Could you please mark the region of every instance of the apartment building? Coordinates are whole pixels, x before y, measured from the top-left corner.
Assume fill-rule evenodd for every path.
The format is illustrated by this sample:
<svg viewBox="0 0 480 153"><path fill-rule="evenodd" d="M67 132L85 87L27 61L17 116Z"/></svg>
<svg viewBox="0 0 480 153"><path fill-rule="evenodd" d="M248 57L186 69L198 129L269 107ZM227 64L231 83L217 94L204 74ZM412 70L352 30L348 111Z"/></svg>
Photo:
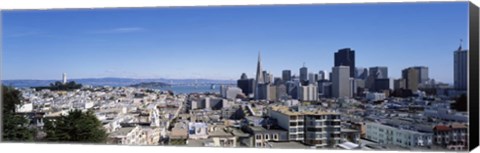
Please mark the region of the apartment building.
<svg viewBox="0 0 480 153"><path fill-rule="evenodd" d="M107 141L108 144L114 144L139 145L146 145L147 143L147 138L145 133L140 126L136 126L132 127L123 127L109 134Z"/></svg>
<svg viewBox="0 0 480 153"><path fill-rule="evenodd" d="M299 141L311 146L320 147L333 147L340 143L341 135L340 114L323 110L315 109L305 109L291 108L284 106L272 106L269 110L269 116L273 118L277 119L278 126L288 131L288 141Z"/></svg>
<svg viewBox="0 0 480 153"><path fill-rule="evenodd" d="M434 127L433 132L434 130L434 135L433 140L435 145L438 145L451 150L462 150L467 149L468 143L468 133L467 131L468 129L466 125L458 123L453 123L449 125L438 125Z"/></svg>
<svg viewBox="0 0 480 153"><path fill-rule="evenodd" d="M375 122L366 122L366 138L381 144L393 144L405 148L411 149L417 147L426 147L432 145L432 139L433 133L428 133L422 132L412 129L401 127L397 127L383 123Z"/></svg>

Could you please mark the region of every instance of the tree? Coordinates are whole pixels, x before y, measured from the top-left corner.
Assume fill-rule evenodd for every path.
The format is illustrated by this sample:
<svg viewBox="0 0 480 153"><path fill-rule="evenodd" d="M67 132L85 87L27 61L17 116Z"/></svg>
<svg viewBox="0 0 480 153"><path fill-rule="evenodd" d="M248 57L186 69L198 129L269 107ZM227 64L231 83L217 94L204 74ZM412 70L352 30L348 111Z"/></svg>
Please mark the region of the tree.
<svg viewBox="0 0 480 153"><path fill-rule="evenodd" d="M11 87L7 87L2 85L2 95L3 99L2 106L2 136L4 141L29 141L33 140L34 132L35 131L28 128L29 124L29 120L23 116L16 114L15 109L17 105L22 105L21 98L21 92Z"/></svg>
<svg viewBox="0 0 480 153"><path fill-rule="evenodd" d="M461 96L455 99L455 103L453 103L452 102L451 107L454 109L458 111L467 111L468 104L467 102L467 98L466 94L462 94Z"/></svg>
<svg viewBox="0 0 480 153"><path fill-rule="evenodd" d="M106 141L107 134L103 128L101 123L96 117L92 111L83 112L80 110L73 110L68 112L68 115L64 116L63 115L58 118L45 121L45 125L44 128L47 135L46 137L46 141L63 142L68 142L91 143L102 143Z"/></svg>

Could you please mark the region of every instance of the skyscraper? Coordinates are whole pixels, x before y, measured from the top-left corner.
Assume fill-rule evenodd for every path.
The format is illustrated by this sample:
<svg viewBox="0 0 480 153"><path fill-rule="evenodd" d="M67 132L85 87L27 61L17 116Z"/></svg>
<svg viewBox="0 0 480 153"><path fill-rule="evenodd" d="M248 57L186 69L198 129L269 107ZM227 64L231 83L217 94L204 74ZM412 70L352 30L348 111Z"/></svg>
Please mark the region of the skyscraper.
<svg viewBox="0 0 480 153"><path fill-rule="evenodd" d="M365 86L371 91L374 91L375 89L375 84L376 84L375 80L380 79L387 79L388 77L388 68L383 66L377 66L375 67L370 67L369 70L369 74L367 78Z"/></svg>
<svg viewBox="0 0 480 153"><path fill-rule="evenodd" d="M317 83L317 79L314 73L309 73L308 76L308 80L309 84L316 84Z"/></svg>
<svg viewBox="0 0 480 153"><path fill-rule="evenodd" d="M303 86L299 86L298 89L298 99L302 101L317 101L318 99L318 89L317 85L309 84L310 85Z"/></svg>
<svg viewBox="0 0 480 153"><path fill-rule="evenodd" d="M65 73L63 73L62 79L62 83L65 84L67 83L67 74Z"/></svg>
<svg viewBox="0 0 480 153"><path fill-rule="evenodd" d="M421 84L427 82L429 80L428 71L428 67L424 66L415 66L417 67L413 67L418 70L419 74L418 79L419 77L419 83Z"/></svg>
<svg viewBox="0 0 480 153"><path fill-rule="evenodd" d="M408 89L412 91L412 92L416 92L418 89L419 79L418 74L419 73L418 69L416 69L412 67L408 68L407 68L403 70L402 71L402 78L406 80L405 81L406 89Z"/></svg>
<svg viewBox="0 0 480 153"><path fill-rule="evenodd" d="M356 73L355 78L357 79L361 79L366 80L368 76L368 69L366 68L356 68Z"/></svg>
<svg viewBox="0 0 480 153"><path fill-rule="evenodd" d="M388 68L383 66L378 66L374 67L370 67L369 70L369 76L372 76L376 79L384 79L388 78Z"/></svg>
<svg viewBox="0 0 480 153"><path fill-rule="evenodd" d="M264 80L262 72L264 71L262 71L261 60L261 55L259 51L258 55L257 68L256 72L256 76L254 88L254 93L255 99L258 99L259 98L258 94L259 96L259 89L258 91L259 85L264 84Z"/></svg>
<svg viewBox="0 0 480 153"><path fill-rule="evenodd" d="M325 77L326 73L325 71L319 71L319 75L318 80L325 80L326 79L326 75Z"/></svg>
<svg viewBox="0 0 480 153"><path fill-rule="evenodd" d="M252 94L253 94L255 82L254 79L248 79L247 75L244 73L240 76L242 77L238 80L237 81L237 88L238 86L247 97L248 97Z"/></svg>
<svg viewBox="0 0 480 153"><path fill-rule="evenodd" d="M334 55L334 65L335 67L340 66L349 66L349 69L350 77L355 77L355 51L350 49L351 48L345 48L341 49L337 52Z"/></svg>
<svg viewBox="0 0 480 153"><path fill-rule="evenodd" d="M247 75L244 73L242 73L241 78L242 79L248 79Z"/></svg>
<svg viewBox="0 0 480 153"><path fill-rule="evenodd" d="M332 96L337 98L344 97L351 97L351 87L352 89L350 78L350 67L348 66L337 66L332 68L332 79L331 77L332 83Z"/></svg>
<svg viewBox="0 0 480 153"><path fill-rule="evenodd" d="M300 82L303 82L301 83L308 81L308 71L307 66L306 68L304 63L303 67L300 68Z"/></svg>
<svg viewBox="0 0 480 153"><path fill-rule="evenodd" d="M458 90L466 90L467 88L467 69L468 55L468 51L466 50L462 50L462 48L460 45L459 48L455 51L454 52L454 88Z"/></svg>
<svg viewBox="0 0 480 153"><path fill-rule="evenodd" d="M283 70L282 73L282 79L284 82L289 81L291 81L291 71L289 70Z"/></svg>

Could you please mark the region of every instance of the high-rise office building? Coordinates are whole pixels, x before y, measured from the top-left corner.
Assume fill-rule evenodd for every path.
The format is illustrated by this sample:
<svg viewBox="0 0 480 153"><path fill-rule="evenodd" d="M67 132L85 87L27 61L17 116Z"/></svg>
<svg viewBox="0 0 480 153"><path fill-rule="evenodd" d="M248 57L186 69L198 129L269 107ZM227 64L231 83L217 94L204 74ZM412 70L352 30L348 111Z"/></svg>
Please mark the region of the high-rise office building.
<svg viewBox="0 0 480 153"><path fill-rule="evenodd" d="M386 90L393 90L394 88L394 80L390 78L381 78L379 79L375 79L375 83L374 88L375 91L380 92Z"/></svg>
<svg viewBox="0 0 480 153"><path fill-rule="evenodd" d="M406 89L406 83L405 79L397 79L395 80L394 81L394 90L402 89Z"/></svg>
<svg viewBox="0 0 480 153"><path fill-rule="evenodd" d="M277 100L280 99L288 99L287 88L285 84L277 84L276 87L276 96Z"/></svg>
<svg viewBox="0 0 480 153"><path fill-rule="evenodd" d="M417 69L419 73L418 72L419 83L421 84L426 83L429 79L428 73L429 73L428 67L424 66L417 66L413 67L413 68Z"/></svg>
<svg viewBox="0 0 480 153"><path fill-rule="evenodd" d="M350 93L351 93L350 72L350 67L348 66L337 66L332 68L332 79L331 77L332 83L332 96L337 98L344 97L351 97Z"/></svg>
<svg viewBox="0 0 480 153"><path fill-rule="evenodd" d="M466 90L467 88L467 74L468 68L467 70L468 54L468 50L462 50L462 49L461 45L455 52L454 50L454 88L458 90Z"/></svg>
<svg viewBox="0 0 480 153"><path fill-rule="evenodd" d="M304 64L303 67L300 68L300 80L302 83L308 81L308 77L307 79L308 75L308 71L307 66L306 68Z"/></svg>
<svg viewBox="0 0 480 153"><path fill-rule="evenodd" d="M264 83L268 84L273 83L274 79L273 81L274 78L273 75L267 72L268 71L263 71L262 74L264 79Z"/></svg>
<svg viewBox="0 0 480 153"><path fill-rule="evenodd" d="M239 87L246 96L249 97L249 95L252 95L254 90L255 84L255 83L254 79L248 79L247 75L244 73L240 76L242 77L238 80L237 81L237 87Z"/></svg>
<svg viewBox="0 0 480 153"><path fill-rule="evenodd" d="M247 75L244 73L243 72L240 79L248 79Z"/></svg>
<svg viewBox="0 0 480 153"><path fill-rule="evenodd" d="M357 79L361 79L366 80L368 76L368 69L366 68L356 68L355 78Z"/></svg>
<svg viewBox="0 0 480 153"><path fill-rule="evenodd" d="M62 83L65 84L67 83L67 74L65 73L63 73L62 78Z"/></svg>
<svg viewBox="0 0 480 153"><path fill-rule="evenodd" d="M302 101L317 101L318 99L318 89L317 85L311 84L304 86L299 86L298 90L298 94L299 98L298 99Z"/></svg>
<svg viewBox="0 0 480 153"><path fill-rule="evenodd" d="M355 51L349 48L344 48L342 49L341 49L337 52L334 55L334 65L335 67L340 66L349 66L349 71L350 77L355 77Z"/></svg>
<svg viewBox="0 0 480 153"><path fill-rule="evenodd" d="M316 84L317 82L317 81L316 77L314 73L309 73L308 76L308 80L309 84Z"/></svg>
<svg viewBox="0 0 480 153"><path fill-rule="evenodd" d="M271 84L269 85L268 86L268 100L277 100L278 96L277 98L277 90L276 92L277 86Z"/></svg>
<svg viewBox="0 0 480 153"><path fill-rule="evenodd" d="M319 95L322 97L328 98L332 97L332 82L331 82L327 80L320 80L322 81L318 81L318 87Z"/></svg>
<svg viewBox="0 0 480 153"><path fill-rule="evenodd" d="M325 80L326 79L326 75L325 77L326 73L325 71L319 71L319 75L318 80Z"/></svg>
<svg viewBox="0 0 480 153"><path fill-rule="evenodd" d="M419 79L418 74L419 73L418 69L416 69L412 67L408 68L407 68L403 70L402 71L402 78L405 79L406 89L408 89L414 92L416 92L418 89Z"/></svg>
<svg viewBox="0 0 480 153"><path fill-rule="evenodd" d="M279 77L275 77L273 83L275 85L282 84L286 81L281 80L283 79Z"/></svg>
<svg viewBox="0 0 480 153"><path fill-rule="evenodd" d="M258 91L259 85L264 84L264 80L262 72L261 61L261 56L260 51L258 55L257 68L255 81L254 90L254 95L255 99L259 99L259 93Z"/></svg>
<svg viewBox="0 0 480 153"><path fill-rule="evenodd" d="M298 97L298 88L300 85L300 84L299 80L294 80L296 81L290 81L286 82L285 86L286 84L287 94L292 97L290 98L297 99Z"/></svg>
<svg viewBox="0 0 480 153"><path fill-rule="evenodd" d="M388 78L388 68L383 66L378 66L374 67L370 67L369 70L369 76L373 76L374 79L383 79Z"/></svg>
<svg viewBox="0 0 480 153"><path fill-rule="evenodd" d="M270 85L268 84L259 84L258 87L258 92L257 90L258 95L257 99L262 100L271 100L269 99L270 97Z"/></svg>
<svg viewBox="0 0 480 153"><path fill-rule="evenodd" d="M370 67L369 70L369 74L366 81L366 88L367 88L371 91L375 91L375 80L378 79L387 79L388 77L388 68L386 67L377 66L375 67Z"/></svg>
<svg viewBox="0 0 480 153"><path fill-rule="evenodd" d="M292 73L291 75L291 70L283 70L282 73L282 79L284 82L289 81L293 80L291 79Z"/></svg>

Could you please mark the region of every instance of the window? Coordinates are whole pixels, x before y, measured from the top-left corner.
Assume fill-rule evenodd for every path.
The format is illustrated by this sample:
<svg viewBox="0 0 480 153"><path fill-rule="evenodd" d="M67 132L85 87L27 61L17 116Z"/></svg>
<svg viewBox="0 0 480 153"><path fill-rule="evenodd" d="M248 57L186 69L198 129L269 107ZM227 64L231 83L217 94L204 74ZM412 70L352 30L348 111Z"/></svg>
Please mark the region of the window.
<svg viewBox="0 0 480 153"><path fill-rule="evenodd" d="M256 137L257 140L261 139L261 135L259 134L257 134Z"/></svg>
<svg viewBox="0 0 480 153"><path fill-rule="evenodd" d="M290 131L288 131L294 133L298 131L297 130L296 128L290 128Z"/></svg>
<svg viewBox="0 0 480 153"><path fill-rule="evenodd" d="M297 135L290 135L290 139L294 140L297 139Z"/></svg>
<svg viewBox="0 0 480 153"><path fill-rule="evenodd" d="M264 136L266 140L269 140L269 136L270 135L266 134Z"/></svg>
<svg viewBox="0 0 480 153"><path fill-rule="evenodd" d="M273 137L274 140L278 140L278 134L274 134Z"/></svg>

